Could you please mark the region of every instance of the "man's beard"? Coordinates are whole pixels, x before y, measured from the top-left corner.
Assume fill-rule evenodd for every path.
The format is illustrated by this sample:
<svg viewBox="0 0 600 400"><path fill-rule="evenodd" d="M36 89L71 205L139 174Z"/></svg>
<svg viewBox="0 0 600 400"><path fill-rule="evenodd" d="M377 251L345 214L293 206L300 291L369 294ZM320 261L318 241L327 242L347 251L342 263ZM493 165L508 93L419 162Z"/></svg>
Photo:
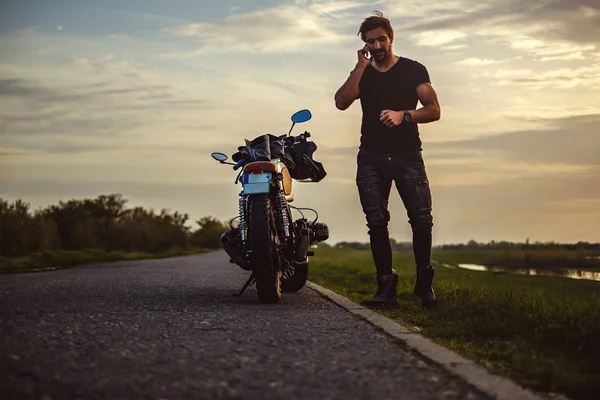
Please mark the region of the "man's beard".
<svg viewBox="0 0 600 400"><path fill-rule="evenodd" d="M383 64L388 58L388 54L387 50L383 49L379 49L379 50L371 52L373 56L373 60L378 64ZM380 56L378 54L384 54Z"/></svg>

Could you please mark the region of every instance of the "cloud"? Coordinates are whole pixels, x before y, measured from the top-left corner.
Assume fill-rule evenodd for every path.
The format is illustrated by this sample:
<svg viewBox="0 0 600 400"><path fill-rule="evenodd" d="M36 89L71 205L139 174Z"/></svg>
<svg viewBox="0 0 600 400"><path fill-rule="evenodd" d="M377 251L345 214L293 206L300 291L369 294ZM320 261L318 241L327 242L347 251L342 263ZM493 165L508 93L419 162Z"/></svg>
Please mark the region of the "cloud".
<svg viewBox="0 0 600 400"><path fill-rule="evenodd" d="M106 81L80 85L61 86L49 87L32 80L12 78L8 79L0 79L0 96L8 96L25 98L40 105L49 104L70 106L70 103L77 103L81 108L92 102L96 103L106 99L114 104L104 104L108 110L134 105L139 101L144 106L151 106L155 104L160 106L179 105L184 106L188 104L196 106L206 104L204 100L196 98L185 98L177 97L175 89L170 85L142 85L136 86L134 82L129 83L121 81ZM119 99L129 104L118 104ZM36 113L41 110L37 107Z"/></svg>
<svg viewBox="0 0 600 400"><path fill-rule="evenodd" d="M84 138L80 140L73 138L66 140L60 138L50 142L30 141L21 139L17 141L11 139L12 147L0 146L0 155L9 156L39 155L74 154L121 151L135 151L137 156L152 157L155 161L163 156L190 157L188 156L208 155L216 149L237 149L238 143L224 143L211 145L195 144L179 145L150 143L124 139L106 141L101 138ZM203 130L202 126L192 128L196 130ZM95 129L94 124L90 126Z"/></svg>
<svg viewBox="0 0 600 400"><path fill-rule="evenodd" d="M417 45L420 46L437 47L451 43L464 38L467 36L466 34L456 30L439 30L435 31L427 31L413 35L414 38Z"/></svg>
<svg viewBox="0 0 600 400"><path fill-rule="evenodd" d="M175 110L195 110L211 108L204 99L191 97L181 93L171 85L142 84L136 80L127 79L102 81L78 85L61 85L47 86L37 81L14 78L0 79L0 96L4 106L0 113L0 119L4 122L0 127L0 136L18 138L23 135L38 136L104 136L127 135L144 126L162 122L164 113ZM45 146L34 146L39 149Z"/></svg>
<svg viewBox="0 0 600 400"><path fill-rule="evenodd" d="M412 34L417 44L422 45L438 46L463 38L468 34L470 40L478 37L490 43L502 43L513 49L530 53L547 61L557 57L573 59L585 55L586 51L597 51L600 41L600 4L595 0L544 0L526 3L509 0L489 0L483 1L474 6L466 0L460 1L439 2L432 0L420 2L418 10L401 6L405 3L397 0L388 0L383 3L392 11L392 15L402 18L417 17L417 22L397 28L398 32ZM553 55L548 54L556 53L558 48L560 53Z"/></svg>
<svg viewBox="0 0 600 400"><path fill-rule="evenodd" d="M488 58L483 59L472 57L474 58L469 58L456 62L457 65L470 66L484 66L496 64L501 63L501 62L502 61L486 59Z"/></svg>
<svg viewBox="0 0 600 400"><path fill-rule="evenodd" d="M39 48L32 51L33 54L38 55L48 55L53 53L56 51L56 47L52 46L51 47Z"/></svg>
<svg viewBox="0 0 600 400"><path fill-rule="evenodd" d="M166 181L158 182L142 182L135 180L112 181L108 180L66 180L36 179L26 183L16 180L3 180L3 194L8 197L17 196L34 196L42 193L46 196L63 197L95 196L101 193L124 193L126 198L146 197L159 198L161 193L167 190L172 198L187 199L197 199L201 197L212 197L216 200L215 204L219 203L219 199L231 197L230 190L222 184L217 184L217 188L210 184L200 184L190 183L186 184ZM155 206L151 203L143 206L149 208ZM184 208L179 211L186 212Z"/></svg>
<svg viewBox="0 0 600 400"><path fill-rule="evenodd" d="M18 36L26 36L30 37L38 33L38 29L36 27L28 26L28 27L21 29L16 32Z"/></svg>
<svg viewBox="0 0 600 400"><path fill-rule="evenodd" d="M138 100L149 99L153 100L166 99L169 97L168 91L170 87L167 85L152 85L154 86L132 87L98 90L88 90L81 92L77 92L68 88L63 89L65 93L58 93L53 96L45 96L38 99L41 102L49 103L60 102L76 102L78 103L82 101L102 98L109 99L117 99L122 96L129 96ZM160 105L165 105L162 101Z"/></svg>
<svg viewBox="0 0 600 400"><path fill-rule="evenodd" d="M341 19L347 17L346 12L365 5L367 3L352 1L305 1L297 0L293 3L250 12L230 15L220 22L203 22L167 27L162 31L172 36L193 39L196 43L194 51L174 52L163 54L169 58L183 58L200 54L211 53L211 54L227 52L276 53L313 50L355 39L338 31Z"/></svg>
<svg viewBox="0 0 600 400"><path fill-rule="evenodd" d="M131 39L131 36L130 36L126 34L111 34L107 36L109 39L118 40L122 40L120 41Z"/></svg>
<svg viewBox="0 0 600 400"><path fill-rule="evenodd" d="M86 115L86 113L76 112L71 113L63 112L56 114L50 112L45 114L49 118L36 120L28 118L21 118L21 122L8 119L4 125L0 130L0 136L4 137L11 136L11 137L29 135L36 137L33 141L35 148L40 146L35 142L40 136L44 136L52 140L62 137L79 137L83 138L96 137L111 137L123 135L135 128L145 125L143 121L133 116L120 113L113 115L106 114L94 115ZM3 138L3 142L8 139Z"/></svg>
<svg viewBox="0 0 600 400"><path fill-rule="evenodd" d="M149 160L157 161L164 155L172 156L170 162L182 157L191 158L202 153L209 154L220 142L227 142L227 136L216 135L212 138L211 133L221 131L226 124L221 115L227 110L219 110L213 114L218 102L206 97L198 98L198 92L206 96L206 92L180 87L178 83L167 76L154 80L115 77L105 71L113 71L110 67L99 69L90 74L88 62L76 66L87 79L81 83L40 78L40 80L11 77L0 79L0 136L1 140L0 153L16 162L14 155L31 162L34 154L39 155L35 162L56 162L52 155L67 154L71 157L91 153L106 153L127 155L130 159L147 156ZM240 144L236 141L221 148L235 148ZM166 144L158 144L165 141L165 135L169 136ZM229 118L232 124L239 124L236 120ZM202 123L209 121L219 121L212 124ZM204 147L197 147L202 142ZM211 113L213 118L207 118ZM195 126L186 128L180 126Z"/></svg>
<svg viewBox="0 0 600 400"><path fill-rule="evenodd" d="M472 165L472 159L479 160L479 167L493 171L510 173L522 171L526 174L553 176L577 174L597 173L600 169L599 147L595 128L600 122L600 114L585 116L579 116L556 119L547 119L542 122L552 128L529 131L512 132L466 140L447 142L425 143L426 152L431 151L431 158L441 164L452 164L452 160L459 156L463 164ZM455 156L448 160L448 154L456 152Z"/></svg>
<svg viewBox="0 0 600 400"><path fill-rule="evenodd" d="M24 144L16 148L0 147L0 155L5 156L22 156L31 155L54 154L61 154L65 155L87 153L100 151L104 152L120 148L118 144L102 143L90 143L90 142L75 144L77 143L56 141L53 143L39 143L39 142Z"/></svg>
<svg viewBox="0 0 600 400"><path fill-rule="evenodd" d="M451 44L453 45L444 46L441 48L445 51L454 52L459 50L463 50L467 48L467 45L463 44Z"/></svg>
<svg viewBox="0 0 600 400"><path fill-rule="evenodd" d="M0 78L0 96L33 96L33 97L49 95L55 93L50 89L43 87L39 86L32 82L20 79L12 78Z"/></svg>
<svg viewBox="0 0 600 400"><path fill-rule="evenodd" d="M74 57L64 61L65 65L78 68L85 68L94 73L111 74L117 74L130 77L141 77L150 73L148 69L137 63L129 60L121 59L117 59L112 53L104 56L95 58Z"/></svg>
<svg viewBox="0 0 600 400"><path fill-rule="evenodd" d="M534 90L538 90L550 88L564 90L578 87L582 87L588 90L594 90L600 88L600 63L578 67L564 68L545 71L519 70L499 70L489 73L488 76L499 78L493 84L502 86L507 85L515 85Z"/></svg>
<svg viewBox="0 0 600 400"><path fill-rule="evenodd" d="M518 50L530 53L537 57L542 62L561 60L584 60L591 56L593 51L599 46L596 44L578 44L563 40L546 40L532 39L527 37L523 37L519 39L508 40L509 44L512 49Z"/></svg>
<svg viewBox="0 0 600 400"><path fill-rule="evenodd" d="M16 148L4 147L0 147L0 156L19 156L36 155L40 152L34 149Z"/></svg>
<svg viewBox="0 0 600 400"><path fill-rule="evenodd" d="M418 2L406 2L399 0L384 0L378 2L378 6L388 18L406 18L408 21L417 18L438 18L444 16L457 14L458 10L464 12L472 12L478 8L465 0L422 0Z"/></svg>

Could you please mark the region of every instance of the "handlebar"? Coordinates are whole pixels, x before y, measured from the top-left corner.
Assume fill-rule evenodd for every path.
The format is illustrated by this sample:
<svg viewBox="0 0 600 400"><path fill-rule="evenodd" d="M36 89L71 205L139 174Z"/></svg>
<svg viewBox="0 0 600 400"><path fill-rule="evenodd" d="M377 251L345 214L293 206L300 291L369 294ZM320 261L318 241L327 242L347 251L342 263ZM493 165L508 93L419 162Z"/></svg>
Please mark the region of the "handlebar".
<svg viewBox="0 0 600 400"><path fill-rule="evenodd" d="M235 170L239 169L242 165L244 161L245 160L241 159L233 166L233 170Z"/></svg>
<svg viewBox="0 0 600 400"><path fill-rule="evenodd" d="M289 136L285 135L283 136L285 144L288 145L292 145L296 142L302 142L311 137L311 136L310 132L306 131L305 132L299 135L295 136Z"/></svg>

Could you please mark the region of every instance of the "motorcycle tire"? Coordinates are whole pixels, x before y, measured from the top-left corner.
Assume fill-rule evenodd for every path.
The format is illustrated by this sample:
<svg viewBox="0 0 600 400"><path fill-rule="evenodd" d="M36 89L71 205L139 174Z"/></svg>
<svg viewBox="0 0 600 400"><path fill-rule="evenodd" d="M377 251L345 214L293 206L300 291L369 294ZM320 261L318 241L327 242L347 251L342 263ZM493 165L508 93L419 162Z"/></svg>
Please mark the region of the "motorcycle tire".
<svg viewBox="0 0 600 400"><path fill-rule="evenodd" d="M251 258L251 266L254 272L256 280L256 288L259 299L262 303L269 304L278 302L282 296L281 285L281 272L278 270L276 262L277 254L275 248L275 241L276 231L274 225L274 221L270 199L265 195L256 195L250 197L249 227L249 240L252 251Z"/></svg>
<svg viewBox="0 0 600 400"><path fill-rule="evenodd" d="M306 282L308 278L308 263L302 264L290 266L286 272L282 275L281 284L282 292L289 293L293 293L298 291L305 286Z"/></svg>

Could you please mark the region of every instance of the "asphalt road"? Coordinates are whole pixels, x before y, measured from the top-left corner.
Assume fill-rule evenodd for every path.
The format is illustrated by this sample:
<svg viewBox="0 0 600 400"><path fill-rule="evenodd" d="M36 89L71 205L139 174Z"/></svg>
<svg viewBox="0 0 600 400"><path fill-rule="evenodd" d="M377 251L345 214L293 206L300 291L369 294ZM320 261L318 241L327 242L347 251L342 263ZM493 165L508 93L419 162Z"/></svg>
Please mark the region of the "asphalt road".
<svg viewBox="0 0 600 400"><path fill-rule="evenodd" d="M230 295L241 288L249 273L230 263L224 252L179 258L107 264L36 273L0 276L0 399L13 399L241 399L476 399L485 398L461 381L451 378L444 372L404 351L382 332L306 287L294 294L285 294L279 303L272 305L259 304L254 285L239 299Z"/></svg>

